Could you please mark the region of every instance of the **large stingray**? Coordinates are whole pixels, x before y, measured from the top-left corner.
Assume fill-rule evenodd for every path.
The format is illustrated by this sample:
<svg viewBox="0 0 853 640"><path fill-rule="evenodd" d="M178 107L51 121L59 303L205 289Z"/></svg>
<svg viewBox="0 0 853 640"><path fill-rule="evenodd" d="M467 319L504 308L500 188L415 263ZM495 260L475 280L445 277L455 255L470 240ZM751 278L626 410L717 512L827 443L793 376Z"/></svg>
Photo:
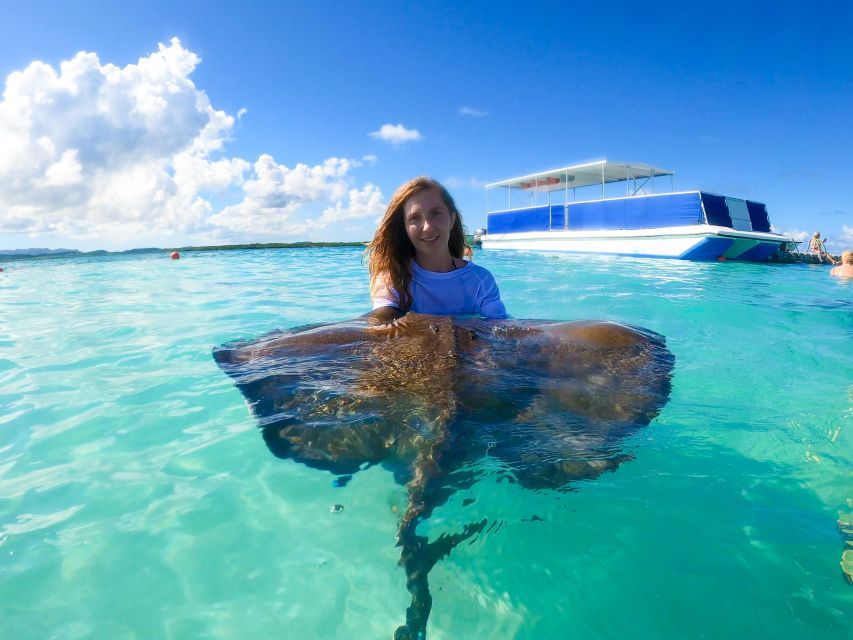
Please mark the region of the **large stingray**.
<svg viewBox="0 0 853 640"><path fill-rule="evenodd" d="M459 486L462 465L488 455L502 464L517 482L528 488L564 488L569 482L614 469L629 456L621 454L621 437L652 421L668 398L673 358L659 334L613 323L470 319L410 314L396 318L382 311L351 321L276 332L251 341L231 343L214 350L214 358L239 387L262 428L264 440L274 455L338 474L351 474L377 462L389 466L407 487L408 505L400 520L397 536L412 602L394 638L424 638L432 601L426 579L431 568L460 542L480 532L487 522L466 525L455 535L444 534L432 542L416 533L417 526Z"/></svg>

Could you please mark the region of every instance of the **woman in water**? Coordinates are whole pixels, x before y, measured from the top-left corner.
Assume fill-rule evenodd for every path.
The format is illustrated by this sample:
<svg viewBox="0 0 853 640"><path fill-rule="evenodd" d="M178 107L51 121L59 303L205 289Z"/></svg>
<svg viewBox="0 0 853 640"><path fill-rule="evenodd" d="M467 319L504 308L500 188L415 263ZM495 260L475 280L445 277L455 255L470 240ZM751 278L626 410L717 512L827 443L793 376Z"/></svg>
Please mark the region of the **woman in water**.
<svg viewBox="0 0 853 640"><path fill-rule="evenodd" d="M390 319L410 311L436 315L477 315L488 318L506 318L507 314L494 279L488 270L463 259L466 244L461 216L451 196L441 184L427 177L418 177L402 185L393 196L367 250L374 318Z"/></svg>

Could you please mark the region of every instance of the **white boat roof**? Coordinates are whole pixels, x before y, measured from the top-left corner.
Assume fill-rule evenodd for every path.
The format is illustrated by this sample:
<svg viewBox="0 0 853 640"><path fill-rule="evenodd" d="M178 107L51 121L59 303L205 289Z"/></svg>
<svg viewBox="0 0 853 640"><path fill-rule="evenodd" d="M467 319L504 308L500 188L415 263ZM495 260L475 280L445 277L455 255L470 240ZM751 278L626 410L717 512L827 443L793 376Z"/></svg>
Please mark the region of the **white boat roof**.
<svg viewBox="0 0 853 640"><path fill-rule="evenodd" d="M629 180L674 175L674 171L639 163L616 162L604 159L597 161L560 168L507 179L485 185L485 189L505 187L546 192Z"/></svg>

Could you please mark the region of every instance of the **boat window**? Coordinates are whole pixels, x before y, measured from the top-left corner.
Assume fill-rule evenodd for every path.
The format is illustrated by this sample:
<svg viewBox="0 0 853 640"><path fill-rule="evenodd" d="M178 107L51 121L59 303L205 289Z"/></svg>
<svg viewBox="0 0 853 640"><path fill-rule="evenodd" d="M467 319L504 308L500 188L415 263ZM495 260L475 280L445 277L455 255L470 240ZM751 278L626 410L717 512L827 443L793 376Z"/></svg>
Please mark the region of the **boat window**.
<svg viewBox="0 0 853 640"><path fill-rule="evenodd" d="M730 217L725 197L702 192L701 196L705 211L708 225L720 226L732 228L732 221Z"/></svg>

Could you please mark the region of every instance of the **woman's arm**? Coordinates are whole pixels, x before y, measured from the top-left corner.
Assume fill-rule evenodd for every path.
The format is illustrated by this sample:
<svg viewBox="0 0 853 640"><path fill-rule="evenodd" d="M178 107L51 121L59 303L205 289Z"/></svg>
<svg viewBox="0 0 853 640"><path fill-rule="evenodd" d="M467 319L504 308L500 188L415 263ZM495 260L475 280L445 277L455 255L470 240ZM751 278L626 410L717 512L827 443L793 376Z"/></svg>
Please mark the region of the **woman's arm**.
<svg viewBox="0 0 853 640"><path fill-rule="evenodd" d="M383 306L373 309L361 317L366 318L369 325L388 324L405 315L399 308L392 306Z"/></svg>
<svg viewBox="0 0 853 640"><path fill-rule="evenodd" d="M370 292L372 303L374 309L387 306L400 307L399 298L396 291L391 284L390 278L387 273L380 273L371 279L370 288Z"/></svg>
<svg viewBox="0 0 853 640"><path fill-rule="evenodd" d="M369 324L382 324L389 323L398 318L405 315L400 308L397 293L390 284L390 280L387 273L381 273L372 279L370 285L370 292L373 309L362 317L368 318Z"/></svg>
<svg viewBox="0 0 853 640"><path fill-rule="evenodd" d="M488 277L484 279L482 284L483 290L483 295L480 302L480 309L479 314L483 317L493 319L501 319L508 318L509 316L501 299L498 287L491 273L488 273Z"/></svg>

